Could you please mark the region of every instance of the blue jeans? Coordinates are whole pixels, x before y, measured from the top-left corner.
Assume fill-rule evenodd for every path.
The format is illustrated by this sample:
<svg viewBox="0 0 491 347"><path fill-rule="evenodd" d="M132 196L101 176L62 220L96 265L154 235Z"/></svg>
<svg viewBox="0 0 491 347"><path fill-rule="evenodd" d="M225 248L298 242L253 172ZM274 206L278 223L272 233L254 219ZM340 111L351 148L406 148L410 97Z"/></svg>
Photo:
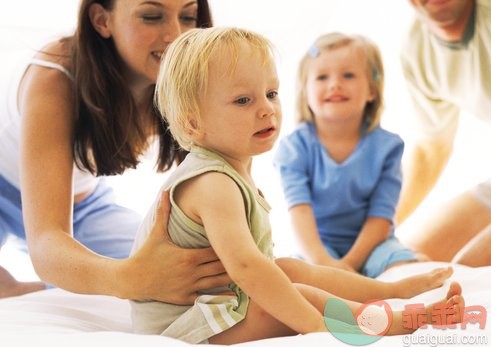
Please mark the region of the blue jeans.
<svg viewBox="0 0 491 347"><path fill-rule="evenodd" d="M102 178L93 192L81 202L74 205L73 220L74 238L93 251L101 255L113 258L127 258L131 250L136 232L142 219L140 215L134 211L118 205L114 201L114 196L112 188ZM13 234L21 239L26 240L22 216L21 192L0 175L0 246L5 242L8 234Z"/></svg>

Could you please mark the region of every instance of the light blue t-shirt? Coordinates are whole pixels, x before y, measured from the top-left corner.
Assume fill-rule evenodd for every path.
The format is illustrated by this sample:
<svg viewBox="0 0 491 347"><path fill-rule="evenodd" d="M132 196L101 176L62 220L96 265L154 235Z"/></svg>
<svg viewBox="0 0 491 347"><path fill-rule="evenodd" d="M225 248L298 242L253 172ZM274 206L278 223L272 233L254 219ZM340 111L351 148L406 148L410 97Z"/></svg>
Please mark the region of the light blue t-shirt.
<svg viewBox="0 0 491 347"><path fill-rule="evenodd" d="M324 245L328 245L333 248L342 256L347 253L355 241L368 216L384 218L392 223L401 188L401 162L404 146L402 139L397 135L380 128L377 128L363 136L352 154L343 162L338 164L330 156L317 137L315 125L309 122L304 122L296 130L282 139L274 158L274 164L280 174L283 191L289 208L299 204L310 204L313 209L320 237Z"/></svg>

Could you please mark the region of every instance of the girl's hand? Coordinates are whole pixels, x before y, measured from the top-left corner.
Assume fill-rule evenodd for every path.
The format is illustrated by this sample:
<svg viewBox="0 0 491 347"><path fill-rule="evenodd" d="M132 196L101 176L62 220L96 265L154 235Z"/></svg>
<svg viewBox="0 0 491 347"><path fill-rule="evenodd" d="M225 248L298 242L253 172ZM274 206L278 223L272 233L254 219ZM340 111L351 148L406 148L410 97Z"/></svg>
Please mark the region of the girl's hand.
<svg viewBox="0 0 491 347"><path fill-rule="evenodd" d="M345 269L345 270L353 272L358 273L357 269L356 269L348 262L347 262L343 259L342 259L338 261L340 264L340 268Z"/></svg>
<svg viewBox="0 0 491 347"><path fill-rule="evenodd" d="M127 291L128 295L121 295L128 298L138 300L155 300L178 304L192 304L198 295L199 291L215 287L228 285L231 281L212 248L196 249L186 249L178 247L171 241L167 231L167 225L169 218L170 205L168 192L162 192L160 204L157 210L154 224L144 244L131 258L127 259L122 275L129 287Z"/></svg>

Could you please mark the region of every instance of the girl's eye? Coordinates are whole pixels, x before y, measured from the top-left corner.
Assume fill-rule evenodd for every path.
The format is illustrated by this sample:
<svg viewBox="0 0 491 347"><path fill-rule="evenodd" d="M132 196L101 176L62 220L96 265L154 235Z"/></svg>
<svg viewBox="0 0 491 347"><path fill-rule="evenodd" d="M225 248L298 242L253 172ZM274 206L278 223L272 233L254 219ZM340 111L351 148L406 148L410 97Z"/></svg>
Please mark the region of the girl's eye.
<svg viewBox="0 0 491 347"><path fill-rule="evenodd" d="M240 97L242 98L238 98L235 102L240 105L244 105L248 103L250 100L249 98L245 97Z"/></svg>
<svg viewBox="0 0 491 347"><path fill-rule="evenodd" d="M278 96L278 92L276 91L272 91L267 93L267 97L270 99L274 99Z"/></svg>
<svg viewBox="0 0 491 347"><path fill-rule="evenodd" d="M356 76L352 73L348 72L349 73L344 73L343 76L348 79L354 78Z"/></svg>
<svg viewBox="0 0 491 347"><path fill-rule="evenodd" d="M327 79L329 77L326 75L319 75L318 77L317 75L317 80L322 81Z"/></svg>

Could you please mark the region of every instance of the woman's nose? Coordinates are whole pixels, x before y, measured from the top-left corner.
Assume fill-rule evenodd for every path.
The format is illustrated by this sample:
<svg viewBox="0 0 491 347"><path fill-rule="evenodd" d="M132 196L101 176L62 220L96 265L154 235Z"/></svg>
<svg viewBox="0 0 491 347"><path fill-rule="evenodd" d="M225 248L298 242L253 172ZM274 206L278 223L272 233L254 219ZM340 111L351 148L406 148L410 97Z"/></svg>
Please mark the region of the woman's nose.
<svg viewBox="0 0 491 347"><path fill-rule="evenodd" d="M177 18L167 23L166 23L165 27L163 30L163 38L165 42L169 44L175 40L183 31L181 24L178 18Z"/></svg>

